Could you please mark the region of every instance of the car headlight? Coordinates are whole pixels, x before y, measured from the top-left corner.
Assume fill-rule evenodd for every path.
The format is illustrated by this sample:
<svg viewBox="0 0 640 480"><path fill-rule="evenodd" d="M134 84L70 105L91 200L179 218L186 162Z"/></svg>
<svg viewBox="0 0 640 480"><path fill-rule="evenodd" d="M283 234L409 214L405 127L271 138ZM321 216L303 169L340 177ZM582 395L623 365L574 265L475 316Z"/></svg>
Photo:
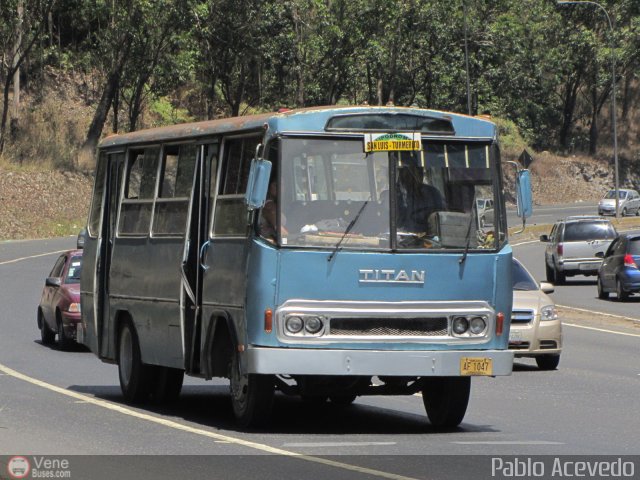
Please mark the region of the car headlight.
<svg viewBox="0 0 640 480"><path fill-rule="evenodd" d="M79 313L81 312L81 308L80 303L70 303L68 309L66 310L70 313Z"/></svg>
<svg viewBox="0 0 640 480"><path fill-rule="evenodd" d="M558 319L558 315L557 310L555 305L548 305L543 307L542 307L540 311L540 320L543 321L547 321L554 320Z"/></svg>

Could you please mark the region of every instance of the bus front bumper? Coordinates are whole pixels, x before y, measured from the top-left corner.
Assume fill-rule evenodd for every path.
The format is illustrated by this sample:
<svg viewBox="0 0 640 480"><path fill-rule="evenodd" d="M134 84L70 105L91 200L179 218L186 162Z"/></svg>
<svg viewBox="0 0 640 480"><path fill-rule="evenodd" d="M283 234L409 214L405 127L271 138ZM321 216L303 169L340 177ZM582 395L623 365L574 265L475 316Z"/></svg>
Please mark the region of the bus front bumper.
<svg viewBox="0 0 640 480"><path fill-rule="evenodd" d="M464 374L462 365L470 359L490 359L491 369L489 373L480 373L476 375L504 376L512 373L514 353L508 350L462 351L406 351L305 349L249 347L245 353L247 373L257 374L369 376L460 376Z"/></svg>

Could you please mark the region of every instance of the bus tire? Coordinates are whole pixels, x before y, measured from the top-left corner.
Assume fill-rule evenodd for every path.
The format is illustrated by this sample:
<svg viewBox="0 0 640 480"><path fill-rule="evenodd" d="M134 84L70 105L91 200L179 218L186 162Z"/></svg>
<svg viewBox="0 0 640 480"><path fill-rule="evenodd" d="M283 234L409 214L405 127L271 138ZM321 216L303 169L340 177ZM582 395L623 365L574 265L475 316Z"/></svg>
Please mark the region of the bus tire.
<svg viewBox="0 0 640 480"><path fill-rule="evenodd" d="M162 404L172 403L178 400L182 388L184 377L184 370L168 367L155 366L157 367L153 367L155 371L155 379L153 394L155 401Z"/></svg>
<svg viewBox="0 0 640 480"><path fill-rule="evenodd" d="M466 412L470 394L470 377L434 377L423 380L422 396L425 409L431 424L437 428L452 428L458 426L462 421Z"/></svg>
<svg viewBox="0 0 640 480"><path fill-rule="evenodd" d="M240 358L238 352L234 351L231 357L230 372L229 376L230 380L230 393L233 412L238 425L242 428L254 427L266 424L270 416L272 407L275 387L274 377L270 375L248 374L241 375L240 370Z"/></svg>
<svg viewBox="0 0 640 480"><path fill-rule="evenodd" d="M137 334L130 321L126 321L122 326L120 330L118 346L118 368L120 384L122 393L126 401L130 403L141 403L148 399L150 393L150 389L153 371L151 366L147 365L142 362L140 348Z"/></svg>

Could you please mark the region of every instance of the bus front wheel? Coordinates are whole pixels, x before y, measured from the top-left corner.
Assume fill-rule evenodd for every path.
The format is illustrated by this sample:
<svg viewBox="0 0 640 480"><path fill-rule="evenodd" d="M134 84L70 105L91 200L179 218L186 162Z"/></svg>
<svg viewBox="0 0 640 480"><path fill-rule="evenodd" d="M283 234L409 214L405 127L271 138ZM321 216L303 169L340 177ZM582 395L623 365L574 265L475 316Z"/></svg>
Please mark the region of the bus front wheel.
<svg viewBox="0 0 640 480"><path fill-rule="evenodd" d="M437 428L452 428L458 426L462 421L466 412L470 394L470 377L433 377L423 379L422 397L427 415L432 425Z"/></svg>
<svg viewBox="0 0 640 480"><path fill-rule="evenodd" d="M275 387L275 381L273 375L241 374L240 357L238 353L234 351L232 355L230 370L230 389L232 408L237 421L240 427L244 428L263 425L267 422L270 416L272 406Z"/></svg>
<svg viewBox="0 0 640 480"><path fill-rule="evenodd" d="M120 384L123 395L126 401L130 403L139 403L147 400L150 393L152 371L150 366L142 363L140 348L136 332L129 321L121 327L118 346L118 367Z"/></svg>

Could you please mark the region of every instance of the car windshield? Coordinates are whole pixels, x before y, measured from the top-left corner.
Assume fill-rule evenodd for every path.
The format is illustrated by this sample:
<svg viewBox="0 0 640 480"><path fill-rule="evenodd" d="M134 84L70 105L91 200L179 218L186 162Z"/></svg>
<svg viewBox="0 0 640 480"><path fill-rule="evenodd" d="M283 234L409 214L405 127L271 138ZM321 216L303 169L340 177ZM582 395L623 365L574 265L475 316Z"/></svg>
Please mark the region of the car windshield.
<svg viewBox="0 0 640 480"><path fill-rule="evenodd" d="M476 199L494 199L497 176L496 162L490 144L423 141L419 150L365 152L363 140L350 138L282 138L280 142L280 219L282 227L281 245L294 246L334 247L342 238L341 248L376 249L427 249L431 251L453 249L493 249L505 238L504 218L496 212L484 215L481 222Z"/></svg>
<svg viewBox="0 0 640 480"><path fill-rule="evenodd" d="M616 237L616 232L612 225L608 222L572 222L565 225L564 241L578 241L601 240L608 240Z"/></svg>
<svg viewBox="0 0 640 480"><path fill-rule="evenodd" d="M607 199L615 199L615 190L610 190L605 196L604 198ZM627 192L619 190L618 192L619 194L619 199L625 199L627 196Z"/></svg>
<svg viewBox="0 0 640 480"><path fill-rule="evenodd" d="M73 256L70 261L70 263L65 280L64 284L70 284L79 283L80 279L82 264L82 256Z"/></svg>
<svg viewBox="0 0 640 480"><path fill-rule="evenodd" d="M526 269L520 264L517 260L513 259L512 266L512 274L513 290L525 291L529 291L538 290L538 286L536 282Z"/></svg>
<svg viewBox="0 0 640 480"><path fill-rule="evenodd" d="M629 239L628 246L628 253L632 255L640 255L640 237L634 237Z"/></svg>

